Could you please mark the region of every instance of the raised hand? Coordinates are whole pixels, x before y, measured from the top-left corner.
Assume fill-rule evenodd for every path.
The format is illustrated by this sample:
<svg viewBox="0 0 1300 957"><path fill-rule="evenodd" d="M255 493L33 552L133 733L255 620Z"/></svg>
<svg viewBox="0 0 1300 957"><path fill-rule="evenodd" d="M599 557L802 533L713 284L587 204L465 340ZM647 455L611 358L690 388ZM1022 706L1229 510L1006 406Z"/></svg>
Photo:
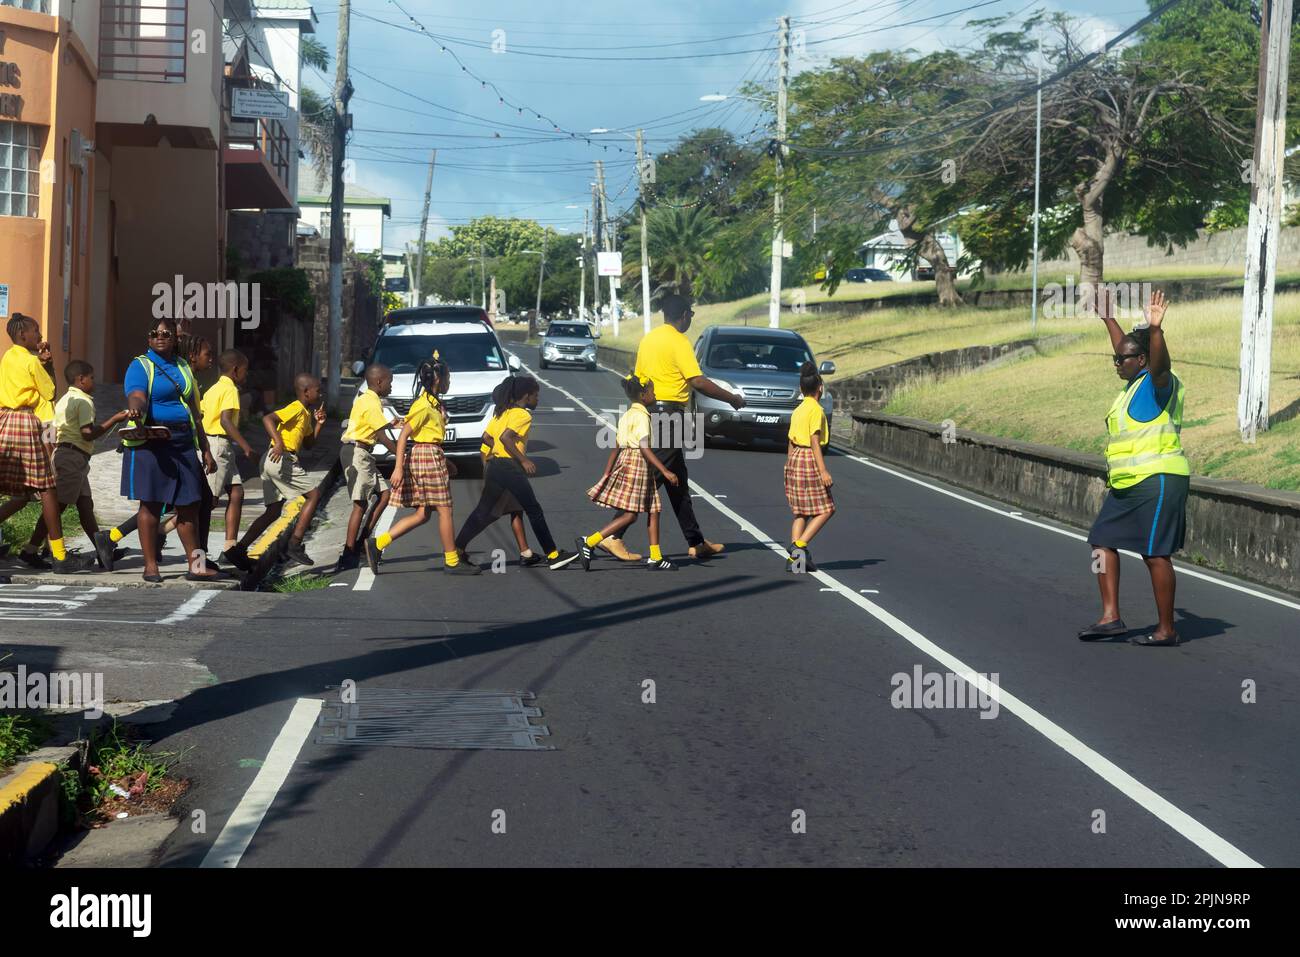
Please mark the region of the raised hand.
<svg viewBox="0 0 1300 957"><path fill-rule="evenodd" d="M1167 302L1162 290L1155 290L1148 305L1144 309L1144 314L1149 326L1156 328L1161 327L1167 308Z"/></svg>

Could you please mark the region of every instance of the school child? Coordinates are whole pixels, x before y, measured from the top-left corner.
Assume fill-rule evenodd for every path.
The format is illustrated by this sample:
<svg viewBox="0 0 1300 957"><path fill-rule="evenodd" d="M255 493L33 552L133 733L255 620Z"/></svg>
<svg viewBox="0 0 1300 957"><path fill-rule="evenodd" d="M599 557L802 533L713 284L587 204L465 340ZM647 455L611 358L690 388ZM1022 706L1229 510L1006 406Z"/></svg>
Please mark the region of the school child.
<svg viewBox="0 0 1300 957"><path fill-rule="evenodd" d="M94 542L101 534L96 521L89 477L94 441L128 418L124 409L96 426L94 419L94 371L90 364L80 360L74 360L65 367L64 376L69 388L54 407L56 445L53 456L60 513L69 506L75 504L82 529ZM32 567L49 568L49 564L38 554L48 534L43 517L38 520L29 542L19 554L21 560ZM101 561L101 567L111 568L111 558L107 566Z"/></svg>
<svg viewBox="0 0 1300 957"><path fill-rule="evenodd" d="M36 408L53 401L54 383L49 370L50 346L41 340L39 324L23 313L16 313L7 323L6 330L13 344L0 359L0 495L26 497L33 492L39 496L47 529L55 574L68 574L87 570L94 562L89 556L69 555L65 548L54 471L47 448L42 440L42 425L36 414Z"/></svg>
<svg viewBox="0 0 1300 957"><path fill-rule="evenodd" d="M489 427L493 440L485 474L484 488L479 502L456 537L456 551L463 553L471 541L502 514L501 496L511 494L526 514L544 552L550 569L555 571L578 559L577 553L559 549L556 545L528 477L536 473L536 466L525 454L526 437L531 425L531 411L537 407L540 390L537 380L530 376L516 376L509 379L510 387L498 393L502 401L497 403L493 420Z"/></svg>
<svg viewBox="0 0 1300 957"><path fill-rule="evenodd" d="M414 509L414 513L398 521L389 532L365 540L366 557L371 571L377 573L382 552L396 539L426 523L435 509L438 515L438 532L445 559L444 572L458 575L477 575L482 571L477 565L463 560L452 545L454 531L450 480L455 474L455 466L447 460L441 446L445 431L446 415L438 396L448 390L450 383L450 368L435 354L434 358L421 363L416 375L417 391L398 438L392 486L399 506Z"/></svg>
<svg viewBox="0 0 1300 957"><path fill-rule="evenodd" d="M533 567L544 562L544 558L532 551L528 544L523 523L523 511L513 496L507 493L499 498L493 513L493 519L508 513L510 517L510 525L520 553L520 565L524 567ZM481 474L485 476L492 449L495 444L493 429L498 420L494 415L482 435L480 449ZM511 387L512 379L507 377L493 390L492 399L495 407L503 407L509 403L506 394Z"/></svg>
<svg viewBox="0 0 1300 957"><path fill-rule="evenodd" d="M784 482L787 501L794 515L787 567L790 571L799 571L798 559L802 559L802 570L817 571L808 545L836 511L831 491L833 480L825 465L823 450L829 443L829 425L820 401L823 393L823 380L812 362L804 362L800 369L800 390L804 398L792 414L788 435L788 456L784 468Z"/></svg>
<svg viewBox="0 0 1300 957"><path fill-rule="evenodd" d="M657 471L670 486L676 486L679 480L663 463L650 447L651 421L647 407L655 402L653 380L630 374L622 380L623 391L632 404L619 420L616 446L611 452L601 479L587 492L588 498L600 505L617 510L616 517L602 529L575 541L585 571L589 569L595 547L606 537L619 534L631 526L641 512L648 515L650 554L645 567L656 570L675 571L678 567L662 555L659 537L660 504L655 479L650 469Z"/></svg>
<svg viewBox="0 0 1300 957"><path fill-rule="evenodd" d="M230 349L222 352L218 360L220 375L216 382L203 396L200 403L202 426L209 439L209 447L217 466L216 471L206 475L213 508L223 495L228 497L225 519L225 533L222 554L234 547L238 539L244 493L236 448L250 461L255 455L239 427L241 411L239 390L246 380L249 366L247 357L238 350ZM204 357L201 350L193 367L197 370L203 367ZM207 551L206 535L201 545Z"/></svg>
<svg viewBox="0 0 1300 957"><path fill-rule="evenodd" d="M389 367L375 363L365 370L367 390L357 395L352 406L347 427L341 439L340 459L353 507L349 518L345 544L336 566L336 573L356 568L359 564L357 541L364 542L373 536L375 526L390 500L390 485L378 468L374 454L374 445L378 443L396 451L399 443L392 436L391 429L401 429L404 420L400 417L389 420L383 411L381 400L391 395L393 376ZM362 525L371 495L378 492L379 499L363 532Z"/></svg>
<svg viewBox="0 0 1300 957"><path fill-rule="evenodd" d="M308 566L314 564L305 551L303 542L319 502L320 490L300 463L299 453L314 444L327 417L321 399L321 382L311 374L301 373L295 379L296 399L284 407L263 417L263 424L272 442L261 463L260 474L263 483L265 510L250 526L243 536L226 554L231 563L245 572L253 567L246 550L279 516L287 499L303 496L306 501L298 517L286 554L289 561Z"/></svg>

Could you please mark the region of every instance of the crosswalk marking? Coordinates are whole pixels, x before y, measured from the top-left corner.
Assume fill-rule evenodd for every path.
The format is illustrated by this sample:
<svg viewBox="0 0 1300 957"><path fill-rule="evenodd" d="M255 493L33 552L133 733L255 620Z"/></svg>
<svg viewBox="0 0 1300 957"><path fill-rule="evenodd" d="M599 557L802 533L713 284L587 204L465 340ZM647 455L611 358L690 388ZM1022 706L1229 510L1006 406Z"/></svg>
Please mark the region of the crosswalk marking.
<svg viewBox="0 0 1300 957"><path fill-rule="evenodd" d="M102 586L31 585L30 584L0 584L0 621L46 621L142 625L176 625L198 614L216 597L217 591L176 591L171 593L145 592ZM120 596L124 601L114 601L112 596Z"/></svg>

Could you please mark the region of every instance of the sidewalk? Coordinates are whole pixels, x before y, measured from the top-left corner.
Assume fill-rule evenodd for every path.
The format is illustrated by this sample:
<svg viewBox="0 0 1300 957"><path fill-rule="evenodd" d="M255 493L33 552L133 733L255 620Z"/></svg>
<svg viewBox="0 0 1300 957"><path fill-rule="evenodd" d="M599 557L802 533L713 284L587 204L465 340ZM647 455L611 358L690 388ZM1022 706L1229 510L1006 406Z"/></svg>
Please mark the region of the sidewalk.
<svg viewBox="0 0 1300 957"><path fill-rule="evenodd" d="M59 575L30 568L12 555L0 558L0 576L9 577L13 582L126 587L181 587L195 589L233 589L239 587L238 579L199 584L184 580L189 564L178 536L174 532L168 535L158 570L164 579L162 586L142 582L143 558L135 532L125 537L117 547L127 549L126 555L116 561L112 573L96 569L81 575ZM137 513L136 503L120 496L122 458L117 451L119 441L112 432L96 441L89 476L99 527L111 529ZM239 460L245 491L240 529L246 529L264 510L263 488L258 473L261 459L270 443L259 416L250 421L244 416L242 432L257 456L252 461ZM303 454L302 464L317 482L322 481L338 459L342 424L338 418L328 419L315 446ZM126 405L120 383L97 386L95 396L97 421L102 421ZM213 511L208 552L216 559L224 543L225 500ZM68 550L94 555L93 544L74 519L66 534ZM345 379L341 384L341 405L349 410L359 381ZM330 555L327 562L332 567L338 552ZM284 512L298 512L289 502ZM324 552L316 559L324 566ZM272 532L282 523L273 523ZM222 570L238 573L223 566Z"/></svg>

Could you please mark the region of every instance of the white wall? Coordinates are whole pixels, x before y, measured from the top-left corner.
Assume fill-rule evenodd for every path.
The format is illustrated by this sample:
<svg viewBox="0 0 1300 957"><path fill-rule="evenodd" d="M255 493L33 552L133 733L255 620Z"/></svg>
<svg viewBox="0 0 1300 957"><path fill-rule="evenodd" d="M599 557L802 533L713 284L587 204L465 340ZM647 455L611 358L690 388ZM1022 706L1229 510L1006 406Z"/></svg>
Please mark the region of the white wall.
<svg viewBox="0 0 1300 957"><path fill-rule="evenodd" d="M344 206L344 212L348 214L348 228L345 237L357 253L367 254L374 252L383 252L384 217L383 208L375 206ZM300 221L314 227L324 235L321 225L321 214L330 212L327 207L303 205L300 209Z"/></svg>

